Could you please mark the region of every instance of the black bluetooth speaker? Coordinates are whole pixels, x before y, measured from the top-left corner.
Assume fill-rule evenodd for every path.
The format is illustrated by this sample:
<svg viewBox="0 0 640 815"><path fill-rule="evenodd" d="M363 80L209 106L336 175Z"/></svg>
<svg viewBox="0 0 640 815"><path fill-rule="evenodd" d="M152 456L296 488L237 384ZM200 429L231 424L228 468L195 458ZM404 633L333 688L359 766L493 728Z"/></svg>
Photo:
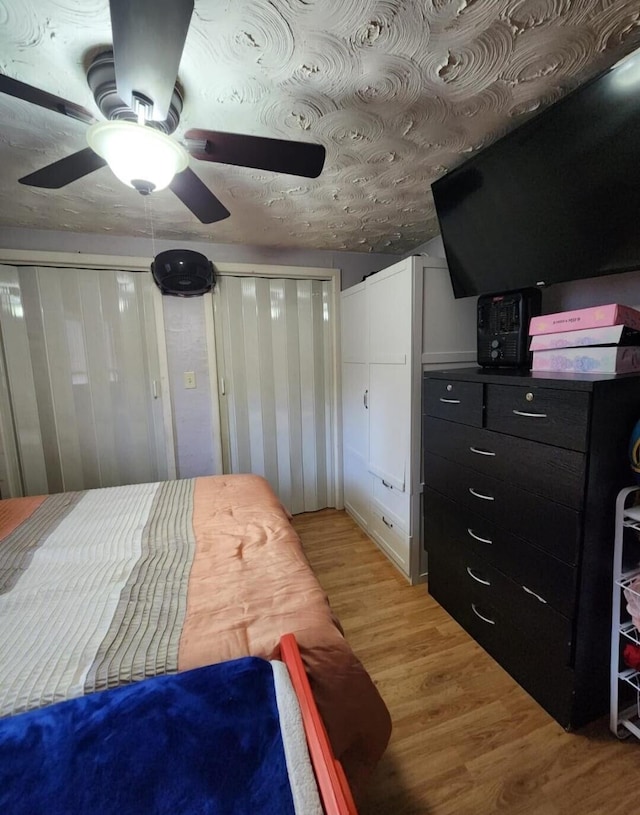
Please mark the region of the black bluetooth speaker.
<svg viewBox="0 0 640 815"><path fill-rule="evenodd" d="M158 254L151 265L153 278L163 294L185 297L202 295L211 290L215 285L215 274L213 265L204 255L191 250L173 249Z"/></svg>

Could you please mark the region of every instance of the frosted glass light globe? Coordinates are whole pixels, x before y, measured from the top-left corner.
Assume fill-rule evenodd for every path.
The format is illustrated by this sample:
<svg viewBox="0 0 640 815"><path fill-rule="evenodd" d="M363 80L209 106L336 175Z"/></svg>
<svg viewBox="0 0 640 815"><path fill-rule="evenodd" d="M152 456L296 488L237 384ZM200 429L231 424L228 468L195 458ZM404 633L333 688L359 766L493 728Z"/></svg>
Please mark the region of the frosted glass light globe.
<svg viewBox="0 0 640 815"><path fill-rule="evenodd" d="M116 177L128 186L144 191L145 184L147 192L164 189L170 184L175 174L185 169L188 163L188 155L184 148L165 134L147 126L121 121L95 123L87 132L87 140L90 147L105 160Z"/></svg>

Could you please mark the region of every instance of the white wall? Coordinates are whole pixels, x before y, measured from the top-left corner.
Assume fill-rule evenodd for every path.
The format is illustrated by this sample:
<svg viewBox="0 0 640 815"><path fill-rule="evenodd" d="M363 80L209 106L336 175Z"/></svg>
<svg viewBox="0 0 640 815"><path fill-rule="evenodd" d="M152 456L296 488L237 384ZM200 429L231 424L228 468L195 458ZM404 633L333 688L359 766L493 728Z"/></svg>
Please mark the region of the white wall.
<svg viewBox="0 0 640 815"><path fill-rule="evenodd" d="M640 307L640 271L611 275L554 285L543 291L543 313L549 313L611 303L618 303L633 306Z"/></svg>
<svg viewBox="0 0 640 815"><path fill-rule="evenodd" d="M182 478L210 474L215 470L214 440L212 435L213 421L210 376L205 335L205 308L209 300L201 297L187 298L164 296L163 303L166 342L173 417L177 475ZM186 371L195 373L196 389L185 389L183 378Z"/></svg>
<svg viewBox="0 0 640 815"><path fill-rule="evenodd" d="M212 437L213 408L206 354L205 298L183 298L166 296L163 300L171 399L173 412L177 471L180 478L214 473L214 441ZM364 275L390 265L399 258L381 254L279 249L198 242L173 242L157 240L152 247L151 239L53 231L0 228L0 247L7 249L21 249L149 258L149 264L156 253L173 248L189 248L204 254L214 263L231 262L335 268L341 269L342 287L358 283ZM197 389L184 389L183 376L184 371L195 371Z"/></svg>
<svg viewBox="0 0 640 815"><path fill-rule="evenodd" d="M410 254L426 254L435 257L446 258L444 247L441 236L439 235L415 248Z"/></svg>
<svg viewBox="0 0 640 815"><path fill-rule="evenodd" d="M178 472L182 478L214 472L214 441L211 434L213 411L206 355L204 298L186 298L165 297L163 301L172 404L174 415L174 435ZM235 262L340 268L343 289L360 282L364 275L388 267L400 258L391 255L339 252L265 249L258 247L196 242L178 244L203 253L214 262ZM9 228L0 228L0 247L8 249L24 249L142 257L150 259L159 252L176 246L174 242L156 241L153 249L150 239ZM556 285L543 292L543 309L544 313L611 302L640 306L640 271ZM445 257L442 241L439 236L415 249L411 254L425 253L437 257ZM183 371L195 371L198 387L193 390L183 389Z"/></svg>
<svg viewBox="0 0 640 815"><path fill-rule="evenodd" d="M617 303L640 307L640 271L591 278L553 285L543 291L543 313L551 313L611 303ZM415 249L413 254L424 253L437 257L446 257L441 237L437 237Z"/></svg>
<svg viewBox="0 0 640 815"><path fill-rule="evenodd" d="M156 240L153 244L149 237L124 237L109 235L0 227L0 247L7 249L28 249L137 257L148 258L150 263L155 254L173 248L189 248L204 254L213 262L234 262L302 266L342 269L342 288L358 283L365 274L385 268L400 259L397 255L317 250L277 249L248 245L219 244L212 242L200 242Z"/></svg>

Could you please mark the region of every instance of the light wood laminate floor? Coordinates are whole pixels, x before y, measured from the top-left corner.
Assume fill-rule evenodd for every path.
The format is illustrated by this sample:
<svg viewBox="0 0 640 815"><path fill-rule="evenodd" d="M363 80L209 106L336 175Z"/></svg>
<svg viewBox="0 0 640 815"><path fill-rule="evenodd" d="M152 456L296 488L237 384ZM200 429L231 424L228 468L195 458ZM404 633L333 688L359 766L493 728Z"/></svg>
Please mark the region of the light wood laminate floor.
<svg viewBox="0 0 640 815"><path fill-rule="evenodd" d="M391 742L372 780L370 791L359 803L361 815L486 815L493 812L508 815L614 815L638 812L640 796L640 743L634 739L620 742L609 731L606 717L574 733L567 733L500 668L427 593L425 585L411 587L344 511L325 510L296 516L293 521L309 559L343 625L348 641L375 681L391 713L394 728Z"/></svg>

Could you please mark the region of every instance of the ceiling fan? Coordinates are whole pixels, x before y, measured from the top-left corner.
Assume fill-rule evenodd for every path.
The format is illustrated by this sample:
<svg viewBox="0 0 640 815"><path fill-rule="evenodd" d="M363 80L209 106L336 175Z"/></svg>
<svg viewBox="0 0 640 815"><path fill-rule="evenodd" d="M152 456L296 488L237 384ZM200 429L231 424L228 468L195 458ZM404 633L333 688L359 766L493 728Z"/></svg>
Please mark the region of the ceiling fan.
<svg viewBox="0 0 640 815"><path fill-rule="evenodd" d="M110 0L113 50L96 55L88 70L87 80L99 108L107 121L99 122L85 108L0 73L0 91L90 125L87 135L88 147L19 179L21 184L52 189L58 189L108 164L118 178L144 195L167 186L202 223L211 223L229 217L229 211L188 166L189 155L199 160L241 166L314 178L323 170L325 148L318 144L198 129L189 130L184 135L184 145L169 136L178 127L183 100L176 82L178 70L194 6L194 0Z"/></svg>

